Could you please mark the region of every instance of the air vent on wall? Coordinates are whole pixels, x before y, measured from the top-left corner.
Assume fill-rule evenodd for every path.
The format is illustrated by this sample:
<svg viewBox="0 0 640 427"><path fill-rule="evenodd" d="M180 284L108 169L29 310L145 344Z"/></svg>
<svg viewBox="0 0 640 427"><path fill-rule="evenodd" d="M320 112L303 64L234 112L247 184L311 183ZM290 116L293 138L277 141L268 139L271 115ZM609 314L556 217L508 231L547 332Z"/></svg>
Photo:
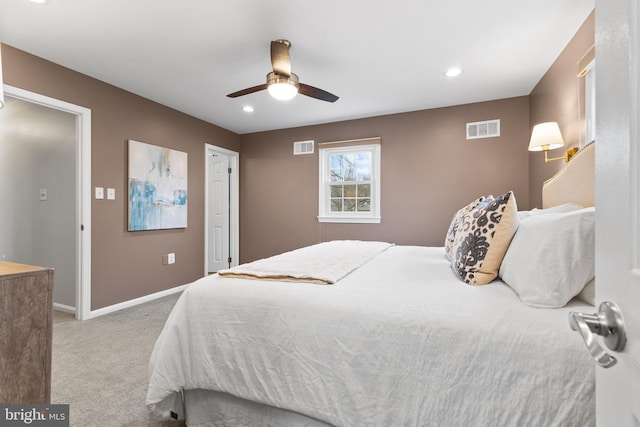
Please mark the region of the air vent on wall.
<svg viewBox="0 0 640 427"><path fill-rule="evenodd" d="M478 122L468 123L466 125L466 139L474 139L494 137L500 136L500 119L491 120Z"/></svg>
<svg viewBox="0 0 640 427"><path fill-rule="evenodd" d="M294 142L294 155L314 154L314 140L308 140L306 141L302 141Z"/></svg>

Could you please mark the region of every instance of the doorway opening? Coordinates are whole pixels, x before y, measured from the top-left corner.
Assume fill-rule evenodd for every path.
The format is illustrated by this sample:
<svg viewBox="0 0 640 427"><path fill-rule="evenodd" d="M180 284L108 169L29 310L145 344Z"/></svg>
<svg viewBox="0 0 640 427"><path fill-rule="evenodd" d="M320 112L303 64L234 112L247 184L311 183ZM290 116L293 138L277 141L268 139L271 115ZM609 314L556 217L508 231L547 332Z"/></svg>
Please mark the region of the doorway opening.
<svg viewBox="0 0 640 427"><path fill-rule="evenodd" d="M205 144L205 264L205 276L238 264L239 252L239 153L209 144Z"/></svg>
<svg viewBox="0 0 640 427"><path fill-rule="evenodd" d="M5 205L13 219L11 226L24 229L23 236L8 236L2 241L6 246L0 256L6 255L6 260L55 268L54 308L75 314L76 319L87 319L90 314L91 259L90 218L91 191L90 187L91 157L91 110L52 98L10 86L3 85L7 104L2 111L2 136L6 143L0 148L13 151L14 156L2 156L12 162L14 170L19 170L21 160L25 166L24 181L10 180L12 187L7 189L16 205ZM20 146L9 143L17 140L21 142ZM16 188L15 183L26 187Z"/></svg>

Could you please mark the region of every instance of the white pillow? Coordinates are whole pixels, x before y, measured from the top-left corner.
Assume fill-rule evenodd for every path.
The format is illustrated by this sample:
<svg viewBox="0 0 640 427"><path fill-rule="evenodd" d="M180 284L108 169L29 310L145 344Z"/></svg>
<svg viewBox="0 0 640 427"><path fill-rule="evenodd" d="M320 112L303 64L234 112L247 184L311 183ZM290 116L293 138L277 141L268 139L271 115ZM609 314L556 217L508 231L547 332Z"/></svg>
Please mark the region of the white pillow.
<svg viewBox="0 0 640 427"><path fill-rule="evenodd" d="M529 211L519 211L518 214L520 220L527 218L534 215L542 215L552 213L564 213L573 211L581 209L581 207L577 205L570 203L560 205L549 208L541 209L535 208Z"/></svg>
<svg viewBox="0 0 640 427"><path fill-rule="evenodd" d="M582 291L578 294L576 298L580 299L582 301L595 306L595 278L586 284Z"/></svg>
<svg viewBox="0 0 640 427"><path fill-rule="evenodd" d="M582 290L588 282L594 278L595 264L594 230L595 226L595 208L591 207L564 213L550 213L542 215L533 215L522 220L502 262L499 273L502 280L515 290L524 304L534 307L545 308L557 308L562 307Z"/></svg>

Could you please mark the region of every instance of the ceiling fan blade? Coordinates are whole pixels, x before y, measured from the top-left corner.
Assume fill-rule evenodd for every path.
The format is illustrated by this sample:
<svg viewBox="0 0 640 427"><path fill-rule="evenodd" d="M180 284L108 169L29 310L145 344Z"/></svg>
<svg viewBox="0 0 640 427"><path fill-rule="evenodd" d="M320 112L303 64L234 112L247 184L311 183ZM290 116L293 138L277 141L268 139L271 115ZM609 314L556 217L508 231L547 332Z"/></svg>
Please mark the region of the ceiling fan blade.
<svg viewBox="0 0 640 427"><path fill-rule="evenodd" d="M339 99L339 97L335 95L321 89L308 85L299 82L299 93L311 97L321 100L333 103Z"/></svg>
<svg viewBox="0 0 640 427"><path fill-rule="evenodd" d="M289 52L290 42L286 40L277 40L271 42L271 59L273 71L277 74L289 77L291 74L291 65L290 56Z"/></svg>
<svg viewBox="0 0 640 427"><path fill-rule="evenodd" d="M256 92L266 89L267 89L267 84L263 84L261 85L260 85L244 89L227 95L227 97L234 98L242 96Z"/></svg>

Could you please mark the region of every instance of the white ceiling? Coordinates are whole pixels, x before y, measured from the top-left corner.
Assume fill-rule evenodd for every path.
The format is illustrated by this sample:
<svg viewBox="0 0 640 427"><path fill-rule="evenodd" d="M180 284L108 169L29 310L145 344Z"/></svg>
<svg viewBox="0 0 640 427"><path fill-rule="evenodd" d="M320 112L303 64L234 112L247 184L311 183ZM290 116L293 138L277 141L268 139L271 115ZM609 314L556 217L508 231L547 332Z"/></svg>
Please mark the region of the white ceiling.
<svg viewBox="0 0 640 427"><path fill-rule="evenodd" d="M392 0L322 0L50 0L50 5L40 6L25 0L0 0L0 41L240 134L505 98L529 94L592 10L595 0L547 0L525 1L503 0ZM265 76L271 69L268 44L279 37L291 40L292 69L303 82L341 96L334 104L299 95L289 102L276 101L264 91L231 100L226 94L265 82ZM443 73L451 66L462 67L462 76L448 80ZM242 111L244 105L253 105L256 111L249 114Z"/></svg>

